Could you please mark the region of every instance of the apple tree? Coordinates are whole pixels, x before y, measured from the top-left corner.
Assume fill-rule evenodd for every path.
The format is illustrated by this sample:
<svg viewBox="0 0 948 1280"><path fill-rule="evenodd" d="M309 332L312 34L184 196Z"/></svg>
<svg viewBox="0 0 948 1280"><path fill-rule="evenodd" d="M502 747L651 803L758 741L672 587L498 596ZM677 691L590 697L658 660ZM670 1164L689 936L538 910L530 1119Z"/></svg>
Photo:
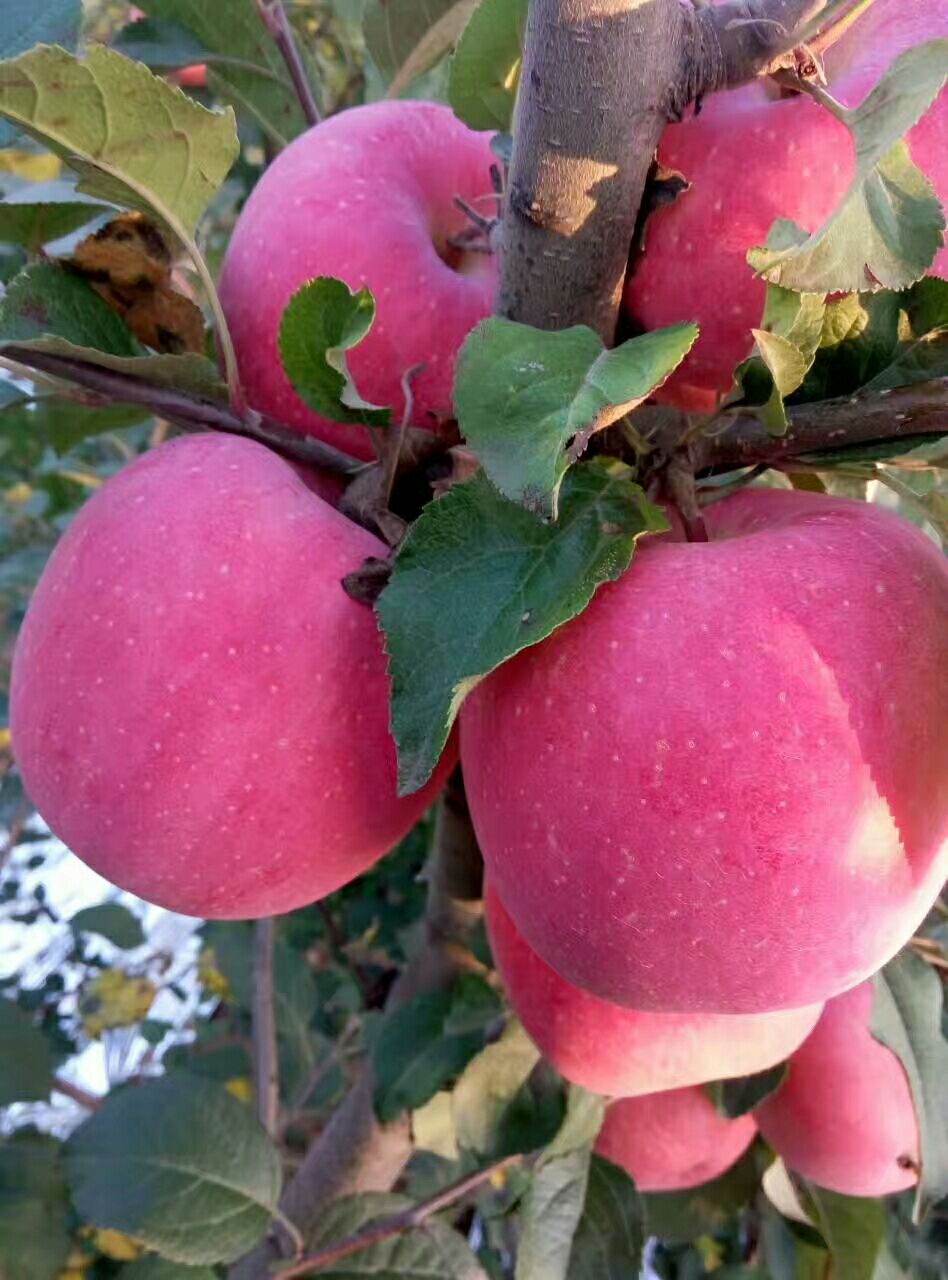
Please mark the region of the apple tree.
<svg viewBox="0 0 948 1280"><path fill-rule="evenodd" d="M7 1280L260 1280L264 1277L678 1278L928 1280L948 1269L948 1068L943 985L948 966L948 581L944 471L948 421L948 0L143 0L140 5L0 0L0 453L5 702L1 789L0 932L13 958L0 972L0 1275Z"/></svg>

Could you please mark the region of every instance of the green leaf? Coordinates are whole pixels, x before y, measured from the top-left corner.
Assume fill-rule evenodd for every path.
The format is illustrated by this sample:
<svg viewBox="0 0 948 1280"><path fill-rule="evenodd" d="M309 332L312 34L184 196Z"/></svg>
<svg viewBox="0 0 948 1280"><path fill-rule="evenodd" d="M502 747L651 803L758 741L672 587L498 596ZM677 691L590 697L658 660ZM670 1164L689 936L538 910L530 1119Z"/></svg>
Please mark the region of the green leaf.
<svg viewBox="0 0 948 1280"><path fill-rule="evenodd" d="M418 1108L458 1075L483 1044L482 1028L452 1032L450 1026L452 1017L457 1011L457 988L449 990L421 993L386 1019L372 1047L374 1079L373 1102L378 1119L385 1124L405 1110Z"/></svg>
<svg viewBox="0 0 948 1280"><path fill-rule="evenodd" d="M748 1076L715 1082L704 1087L719 1114L729 1119L734 1119L749 1113L766 1098L778 1090L787 1073L787 1063L781 1063L771 1068Z"/></svg>
<svg viewBox="0 0 948 1280"><path fill-rule="evenodd" d="M389 83L386 97L394 97L415 80L433 68L455 44L479 0L371 0L364 19L364 33L367 47L378 69Z"/></svg>
<svg viewBox="0 0 948 1280"><path fill-rule="evenodd" d="M898 349L901 301L906 295L884 292L876 295L848 294L827 303L823 320L822 332L815 360L795 401L810 402L852 394L864 386L895 359Z"/></svg>
<svg viewBox="0 0 948 1280"><path fill-rule="evenodd" d="M752 267L769 282L804 293L855 292L905 288L921 278L931 265L943 241L946 220L937 196L927 178L912 162L904 136L930 107L948 76L948 39L937 39L910 49L899 56L862 104L852 110L834 107L834 113L852 130L856 153L856 171L852 185L832 217L802 244L777 250L755 249L748 255Z"/></svg>
<svg viewBox="0 0 948 1280"><path fill-rule="evenodd" d="M5 1280L55 1280L71 1248L68 1193L60 1162L60 1143L52 1137L23 1129L0 1143L0 1275Z"/></svg>
<svg viewBox="0 0 948 1280"><path fill-rule="evenodd" d="M43 395L36 399L25 398L0 410L0 435L6 447L4 458L10 462L12 449L28 469L39 468L44 448L50 448L59 456L65 455L83 441L93 436L123 430L147 419L150 411L142 407L111 404L88 406L63 396Z"/></svg>
<svg viewBox="0 0 948 1280"><path fill-rule="evenodd" d="M754 1200L761 1182L761 1156L757 1147L752 1147L736 1164L719 1178L695 1188L675 1192L642 1194L648 1234L672 1240L688 1241L720 1229L741 1209Z"/></svg>
<svg viewBox="0 0 948 1280"><path fill-rule="evenodd" d="M485 979L475 974L460 974L452 986L452 1004L444 1027L448 1035L460 1035L472 1031L484 1032L491 1024L496 1022L502 1011L502 1004L499 996Z"/></svg>
<svg viewBox="0 0 948 1280"><path fill-rule="evenodd" d="M518 83L529 0L481 0L463 32L451 62L448 92L449 103L457 116L472 128L510 131Z"/></svg>
<svg viewBox="0 0 948 1280"><path fill-rule="evenodd" d="M871 391L881 391L948 376L948 281L931 276L919 282L910 290L900 295L901 307L898 322L897 342L889 364L878 372L864 387Z"/></svg>
<svg viewBox="0 0 948 1280"><path fill-rule="evenodd" d="M69 925L75 933L88 932L97 934L105 938L114 945L122 949L132 949L141 945L145 939L140 921L127 907L115 902L107 902L81 910L72 917Z"/></svg>
<svg viewBox="0 0 948 1280"><path fill-rule="evenodd" d="M568 1280L639 1280L644 1240L643 1211L633 1181L624 1170L595 1153L591 1158L585 1202L573 1242L569 1263Z"/></svg>
<svg viewBox="0 0 948 1280"><path fill-rule="evenodd" d="M819 1187L811 1183L803 1183L805 1194L812 1207L812 1216L826 1242L833 1261L832 1280L871 1280L886 1232L886 1211L882 1200L851 1197Z"/></svg>
<svg viewBox="0 0 948 1280"><path fill-rule="evenodd" d="M831 1269L831 1260L817 1232L811 1228L789 1221L772 1209L767 1209L763 1216L763 1235L768 1268L773 1280L827 1280Z"/></svg>
<svg viewBox="0 0 948 1280"><path fill-rule="evenodd" d="M74 1133L66 1145L66 1168L74 1203L81 1218L93 1225L123 1231L173 1261L197 1264L228 1262L248 1251L261 1239L276 1208L281 1179L279 1154L251 1111L222 1088L185 1072L110 1093L100 1110Z"/></svg>
<svg viewBox="0 0 948 1280"><path fill-rule="evenodd" d="M392 683L392 731L398 748L400 792L406 794L424 785L442 751L462 700L484 676L517 652L540 641L584 609L601 583L618 578L628 568L639 535L668 527L664 517L631 479L631 469L612 461L598 460L572 468L563 482L558 522L549 525L501 496L482 473L427 507L413 526L396 559L392 579L378 600L377 611L385 635Z"/></svg>
<svg viewBox="0 0 948 1280"><path fill-rule="evenodd" d="M52 335L75 346L85 346L123 357L142 355L143 350L120 318L82 278L52 263L42 262L29 266L11 282L0 302L0 343L24 345Z"/></svg>
<svg viewBox="0 0 948 1280"><path fill-rule="evenodd" d="M33 263L12 280L0 302L0 347L13 344L125 374L158 386L166 386L210 399L221 399L226 394L216 366L204 356L192 353L177 355L148 354L120 319L83 279L52 263Z"/></svg>
<svg viewBox="0 0 948 1280"><path fill-rule="evenodd" d="M592 1147L603 1121L605 1100L571 1085L566 1116L560 1129L535 1166L523 1203L520 1241L515 1272L516 1280L567 1280L574 1238L586 1201Z"/></svg>
<svg viewBox="0 0 948 1280"><path fill-rule="evenodd" d="M216 1280L216 1273L209 1267L195 1267L171 1261L155 1256L141 1258L129 1265L122 1268L120 1275L122 1280Z"/></svg>
<svg viewBox="0 0 948 1280"><path fill-rule="evenodd" d="M0 997L0 1107L17 1102L38 1101L48 1099L52 1085L52 1057L49 1042L44 1034L35 1024L32 1017L9 999Z"/></svg>
<svg viewBox="0 0 948 1280"><path fill-rule="evenodd" d="M21 246L36 255L43 246L74 232L102 214L109 212L109 206L81 197L70 183L56 182L34 184L7 197L0 205L0 241Z"/></svg>
<svg viewBox="0 0 948 1280"><path fill-rule="evenodd" d="M0 36L0 59L8 59L24 52L40 42L57 45L74 50L79 39L83 16L82 0L44 0L40 5L34 0L4 0ZM0 121L0 148L9 147L16 137L16 130L5 122Z"/></svg>
<svg viewBox="0 0 948 1280"><path fill-rule="evenodd" d="M458 1146L485 1160L495 1160L511 1154L536 1150L552 1140L563 1119L563 1093L558 1081L541 1065L539 1052L518 1022L513 1021L506 1028L500 1039L486 1047L468 1063L450 1097Z"/></svg>
<svg viewBox="0 0 948 1280"><path fill-rule="evenodd" d="M156 37L164 44L180 39L181 30L189 32L203 52L188 55L187 63L205 62L209 71L209 87L257 122L281 148L308 127L279 49L262 22L253 0L144 0L139 6L157 25L157 34L151 26L143 33L146 40ZM137 24L125 32L130 40L142 35Z"/></svg>
<svg viewBox="0 0 948 1280"><path fill-rule="evenodd" d="M875 993L871 1023L872 1034L898 1057L906 1073L911 1091L919 1127L922 1169L916 1196L916 1221L924 1216L930 1206L948 1195L948 1127L944 1121L948 1111L948 1044L943 1031L943 988L935 971L912 951L905 950L881 970L874 978Z"/></svg>
<svg viewBox="0 0 948 1280"><path fill-rule="evenodd" d="M327 1280L479 1280L486 1280L486 1276L462 1236L438 1218L429 1218L417 1229L401 1232L333 1264L319 1273ZM412 1208L412 1201L405 1196L379 1193L365 1193L335 1199L320 1211L315 1235L309 1238L310 1249L317 1251L339 1242L375 1223L404 1213Z"/></svg>
<svg viewBox="0 0 948 1280"><path fill-rule="evenodd" d="M481 322L466 339L459 357L453 398L460 427L491 480L506 497L546 516L556 517L558 488L567 469L584 451L592 434L634 409L673 372L694 344L698 333L696 325L682 324L634 338L609 351L592 329L581 326L551 333L496 317Z"/></svg>
<svg viewBox="0 0 948 1280"><path fill-rule="evenodd" d="M294 294L283 313L279 336L280 355L287 376L297 393L311 409L334 421L377 426L386 426L390 418L389 409L372 405L360 397L348 371L346 353L361 342L371 328L375 318L375 300L366 286L354 294L344 282L330 277L319 277L309 282Z"/></svg>
<svg viewBox="0 0 948 1280"><path fill-rule="evenodd" d="M81 61L59 48L40 46L4 64L0 91L0 115L18 125L63 158L81 176L80 191L149 213L178 240L189 242L199 220L237 157L238 145L233 114L210 112L139 65L104 47L94 44Z"/></svg>

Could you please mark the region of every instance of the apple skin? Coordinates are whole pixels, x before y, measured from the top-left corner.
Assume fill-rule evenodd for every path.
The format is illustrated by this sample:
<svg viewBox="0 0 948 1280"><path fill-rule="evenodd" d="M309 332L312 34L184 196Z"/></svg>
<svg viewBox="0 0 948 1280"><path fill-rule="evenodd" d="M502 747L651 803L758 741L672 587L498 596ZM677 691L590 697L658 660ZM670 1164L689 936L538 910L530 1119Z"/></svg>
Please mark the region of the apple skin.
<svg viewBox="0 0 948 1280"><path fill-rule="evenodd" d="M16 758L32 800L57 835L106 879L154 903L197 917L238 918L282 913L322 897L363 872L403 836L431 802L454 755L450 746L431 785L407 799L396 799L396 756L388 725L388 682L381 639L372 612L346 596L339 581L367 556L386 553L381 543L319 499L286 461L254 442L218 434L176 440L148 452L108 481L80 511L53 553L33 597L17 643L12 672L12 731Z"/></svg>
<svg viewBox="0 0 948 1280"><path fill-rule="evenodd" d="M854 170L854 151L847 127L807 97L776 98L759 82L738 90L716 94L704 103L701 114L665 130L658 152L660 163L684 175L693 187L674 203L657 211L648 222L645 253L626 287L624 309L646 331L685 320L698 322L702 332L694 350L654 397L688 411L709 412L732 385L734 369L753 349L752 327L760 326L767 287L745 263L748 249L763 244L775 219L786 216L813 233L830 215L848 190ZM857 105L899 54L914 45L948 33L948 0L878 0L825 56L830 91L848 105ZM909 134L910 150L944 202L948 202L948 89ZM948 246L939 252L931 274L948 276Z"/></svg>
<svg viewBox="0 0 948 1280"><path fill-rule="evenodd" d="M782 1062L802 1043L818 1021L822 1006L749 1015L671 1014L635 1011L604 1001L565 981L531 949L518 931L489 883L485 893L486 922L494 960L513 1008L540 1051L565 1078L593 1092L620 1097L638 1096L758 1072Z"/></svg>
<svg viewBox="0 0 948 1280"><path fill-rule="evenodd" d="M644 540L626 574L601 588L586 611L543 642L520 653L480 683L461 709L461 748L469 803L490 879L518 929L535 950L568 981L617 1004L666 1012L760 1013L818 1003L857 984L887 961L915 931L948 874L948 682L948 566L932 542L906 521L873 505L805 493L750 489L705 508L710 542L685 544L668 537Z"/></svg>
<svg viewBox="0 0 948 1280"><path fill-rule="evenodd" d="M899 1192L915 1184L919 1159L919 1138L917 1122L907 1078L897 1056L873 1037L869 1028L874 992L870 981L828 1002L814 1033L790 1059L786 1080L754 1111L762 1134L793 1171L825 1188L847 1195L873 1197Z"/></svg>
<svg viewBox="0 0 948 1280"><path fill-rule="evenodd" d="M489 215L494 210L484 196L491 194L489 134L470 131L446 107L422 101L393 101L352 108L317 125L286 148L264 174L241 213L223 263L219 289L248 399L256 409L361 457L372 457L366 433L361 427L328 422L303 404L283 372L277 346L281 314L295 292L316 275L340 277L353 289L369 285L378 311L371 332L347 358L360 394L373 403L392 406L396 422L404 411L403 374L420 363L425 368L412 379L413 424L424 428L452 415L452 383L455 355L470 330L491 312L498 270L493 256L452 251L446 241L465 227L466 219L451 203L458 194ZM444 260L447 253L456 259L457 270Z"/></svg>
<svg viewBox="0 0 948 1280"><path fill-rule="evenodd" d="M595 1146L596 1152L624 1169L633 1180L640 1192L663 1192L690 1188L709 1182L726 1172L745 1152L756 1136L757 1126L752 1116L746 1115L730 1120L718 1115L701 1086L690 1087L619 1100L610 1105Z"/></svg>

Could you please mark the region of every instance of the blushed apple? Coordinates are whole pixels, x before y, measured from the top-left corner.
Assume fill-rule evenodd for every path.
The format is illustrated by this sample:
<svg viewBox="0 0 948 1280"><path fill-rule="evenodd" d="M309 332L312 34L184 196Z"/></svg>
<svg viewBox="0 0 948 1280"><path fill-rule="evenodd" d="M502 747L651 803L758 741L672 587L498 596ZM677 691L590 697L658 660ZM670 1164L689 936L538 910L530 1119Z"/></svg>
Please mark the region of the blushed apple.
<svg viewBox="0 0 948 1280"><path fill-rule="evenodd" d="M541 644L525 650L480 682L461 710L462 756L470 806L491 881L525 940L564 978L605 999L639 1009L679 1012L760 1013L818 1003L859 983L898 951L927 912L948 872L948 568L938 550L916 527L877 506L803 493L757 488L706 507L709 543L645 540L622 578L601 588L586 611Z"/></svg>
<svg viewBox="0 0 948 1280"><path fill-rule="evenodd" d="M366 458L371 454L364 429L326 421L303 404L284 375L277 347L282 312L294 293L314 276L336 276L355 289L367 284L376 299L377 315L371 332L349 356L349 366L363 399L393 407L397 422L404 411L403 376L417 364L425 367L411 382L414 424L425 428L452 414L451 392L455 355L468 332L491 311L497 273L494 257L457 248L450 243L467 223L453 202L456 194L489 216L493 211L490 167L494 160L487 135L469 130L446 107L423 101L390 101L349 109L317 125L286 148L261 178L239 218L221 271L220 294L236 349L242 379L251 405L287 424Z"/></svg>
<svg viewBox="0 0 948 1280"><path fill-rule="evenodd" d="M384 546L318 497L289 464L256 442L209 434L176 440L147 453L108 481L76 516L43 573L19 636L12 673L12 729L16 758L32 800L57 835L102 876L150 901L196 917L236 918L281 913L320 898L363 872L403 836L429 804L439 785L438 778L419 795L397 800L395 751L388 727L388 683L382 646L372 612L345 595L340 579ZM438 777L452 763L450 747Z"/></svg>
<svg viewBox="0 0 948 1280"><path fill-rule="evenodd" d="M699 1186L722 1175L744 1154L756 1136L757 1126L750 1114L730 1120L719 1115L701 1087L691 1087L620 1100L610 1104L595 1147L596 1152L626 1170L640 1192L664 1192Z"/></svg>
<svg viewBox="0 0 948 1280"><path fill-rule="evenodd" d="M691 190L649 218L645 253L626 287L625 308L647 330L686 320L700 323L701 334L692 352L654 397L690 411L709 411L731 386L733 370L753 349L752 329L761 323L766 287L745 263L748 249L763 244L775 218L788 217L812 233L830 216L849 187L854 171L854 150L848 129L808 97L779 98L759 81L738 90L716 94L704 102L701 113L667 129L659 146L659 161L691 182ZM948 35L948 0L878 0L825 55L831 92L848 105L857 105L900 53L923 41ZM948 91L944 91L908 137L912 156L933 183L942 201L948 201ZM948 248L940 250L932 273L948 276Z"/></svg>
<svg viewBox="0 0 948 1280"><path fill-rule="evenodd" d="M538 1048L562 1076L594 1092L619 1097L636 1096L760 1072L786 1059L805 1039L820 1017L821 1006L749 1015L673 1014L635 1011L605 1001L563 980L522 938L490 884L485 893L486 920L494 960L512 1006Z"/></svg>
<svg viewBox="0 0 948 1280"><path fill-rule="evenodd" d="M873 994L872 982L867 982L828 1003L814 1032L789 1060L787 1079L754 1112L762 1134L792 1170L821 1186L851 1196L877 1197L903 1190L916 1183L919 1165L919 1131L907 1077L897 1057L870 1033Z"/></svg>

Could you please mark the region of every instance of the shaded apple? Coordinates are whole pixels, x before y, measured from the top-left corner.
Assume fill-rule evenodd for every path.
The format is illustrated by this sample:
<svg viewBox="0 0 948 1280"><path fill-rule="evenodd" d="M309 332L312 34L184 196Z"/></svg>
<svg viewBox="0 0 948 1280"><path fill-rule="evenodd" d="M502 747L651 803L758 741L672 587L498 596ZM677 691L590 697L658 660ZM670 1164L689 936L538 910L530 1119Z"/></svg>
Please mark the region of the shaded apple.
<svg viewBox="0 0 948 1280"><path fill-rule="evenodd" d="M915 1112L906 1075L896 1055L872 1036L870 1026L874 990L870 981L828 1002L815 1031L790 1059L786 1080L754 1111L762 1134L793 1171L825 1188L847 1195L873 1197L904 1190L918 1181L919 1137Z"/></svg>
<svg viewBox="0 0 948 1280"><path fill-rule="evenodd" d="M915 526L876 506L818 495L762 489L745 491L705 508L710 542L689 544L666 537L644 542L621 580L602 587L584 613L480 682L461 710L462 755L471 810L491 881L525 940L564 977L598 996L638 1009L748 1014L817 1003L862 981L898 951L925 915L948 873L948 683L948 567L936 547Z"/></svg>
<svg viewBox="0 0 948 1280"><path fill-rule="evenodd" d="M439 780L414 797L396 799L396 755L388 727L388 683L382 646L373 615L346 595L339 581L368 555L385 554L383 545L315 495L289 463L247 439L208 435L177 440L149 452L108 481L78 514L52 555L31 602L16 648L12 678L12 728L16 758L32 800L57 835L104 877L150 901L191 915L226 918L279 914L321 897L363 872L404 835L434 797Z"/></svg>
<svg viewBox="0 0 948 1280"><path fill-rule="evenodd" d="M712 411L719 396L731 389L733 370L753 349L751 329L761 324L766 287L745 262L748 249L763 244L775 219L784 216L812 233L830 216L848 189L854 172L854 150L848 128L806 96L780 97L761 81L705 100L701 113L665 130L658 153L661 162L690 181L692 189L649 219L645 254L627 285L624 305L637 324L649 330L682 321L697 321L702 329L697 345L655 398L691 411ZM830 91L848 105L857 105L901 52L928 39L948 36L948 0L877 0L825 55ZM910 151L944 201L948 200L948 89L909 134ZM940 250L932 273L948 276L948 248Z"/></svg>
<svg viewBox="0 0 948 1280"><path fill-rule="evenodd" d="M495 211L489 170L495 160L486 134L472 132L445 107L422 101L390 101L354 108L330 118L295 140L264 173L239 218L221 270L220 294L237 353L242 380L251 405L285 423L362 456L371 457L368 438L361 427L328 422L308 408L294 392L282 369L277 336L284 308L301 285L319 275L341 277L353 290L367 284L376 299L377 315L371 332L349 356L349 366L363 399L393 408L398 421L404 410L403 375L418 364L425 366L411 381L414 424L423 428L451 415L454 359L466 334L491 311L497 271L494 257L453 247L451 240L469 224L453 202L457 194L488 216Z"/></svg>
<svg viewBox="0 0 948 1280"><path fill-rule="evenodd" d="M691 1188L713 1180L725 1172L742 1156L754 1139L758 1128L750 1114L731 1120L720 1116L700 1086L691 1087L618 1100L609 1106L595 1148L596 1152L626 1170L640 1192L660 1192Z"/></svg>
<svg viewBox="0 0 948 1280"><path fill-rule="evenodd" d="M535 1044L562 1076L594 1092L615 1096L636 1096L760 1072L786 1059L803 1041L817 1023L822 1006L748 1015L672 1014L636 1011L604 1001L567 982L539 957L517 931L494 889L488 884L485 895L486 918L493 957L512 1006Z"/></svg>

